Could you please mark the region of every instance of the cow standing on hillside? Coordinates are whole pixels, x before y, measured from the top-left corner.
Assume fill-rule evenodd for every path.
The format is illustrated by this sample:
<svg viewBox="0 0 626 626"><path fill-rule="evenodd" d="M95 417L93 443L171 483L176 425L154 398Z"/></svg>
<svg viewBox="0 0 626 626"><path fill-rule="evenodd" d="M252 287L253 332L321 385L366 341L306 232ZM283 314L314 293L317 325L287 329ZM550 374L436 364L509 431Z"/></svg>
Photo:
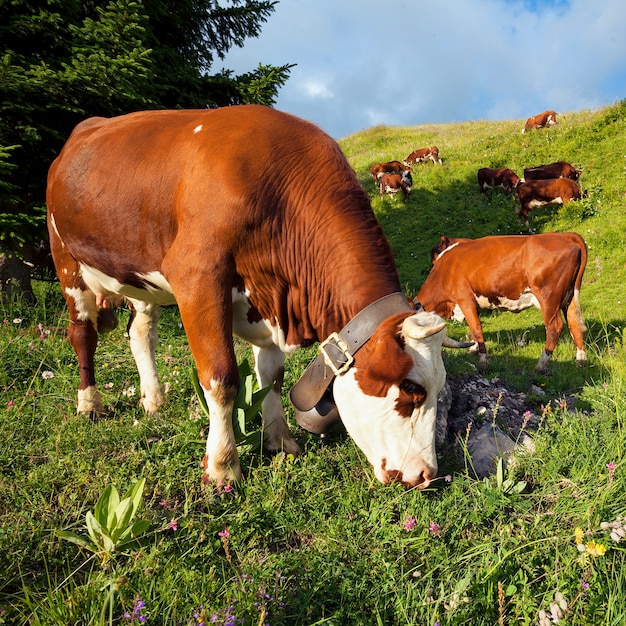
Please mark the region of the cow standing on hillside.
<svg viewBox="0 0 626 626"><path fill-rule="evenodd" d="M407 173L411 174L411 166L397 160L394 160L375 164L370 167L370 172L375 182L377 182L383 174L392 174L392 173L401 175Z"/></svg>
<svg viewBox="0 0 626 626"><path fill-rule="evenodd" d="M564 161L554 162L555 163L546 164L524 169L524 180L541 180L561 178L568 178L575 181L579 179L582 170L578 169L569 163Z"/></svg>
<svg viewBox="0 0 626 626"><path fill-rule="evenodd" d="M480 168L477 173L478 184L481 192L485 192L488 188L501 187L509 193L525 180L522 179L509 168Z"/></svg>
<svg viewBox="0 0 626 626"><path fill-rule="evenodd" d="M204 480L222 484L242 479L232 424L232 413L239 380L232 333L252 343L260 387L274 386L262 403L265 447L296 454L300 451L285 422L280 395L285 353L324 340L319 354L290 392L293 403L312 428L324 418L319 404L331 404L382 482L396 481L408 486L426 487L436 474L435 435L437 396L446 378L440 350L445 338L445 323L436 315L412 310L402 291L391 249L371 208L369 199L336 142L314 125L268 107L249 105L210 110L144 111L109 119L94 117L79 124L50 168L47 192L48 224L52 253L70 317L68 336L79 360L78 412L101 414L105 408L96 385L94 359L98 337L108 317L102 307L124 296L136 311L129 330L130 344L140 374L142 407L155 413L165 400L154 359L160 306L177 303L211 416L204 460Z"/></svg>
<svg viewBox="0 0 626 626"><path fill-rule="evenodd" d="M568 178L557 178L559 179L537 180L528 180L518 186L516 191L520 204L515 210L520 220L527 225L529 212L534 209L547 204L563 204L580 198L584 195L576 182Z"/></svg>
<svg viewBox="0 0 626 626"><path fill-rule="evenodd" d="M531 130L548 127L557 124L557 113L552 110L548 110L529 118L528 119L522 131L523 135L527 130Z"/></svg>
<svg viewBox="0 0 626 626"><path fill-rule="evenodd" d="M534 306L540 309L546 329L546 344L535 369L539 371L545 370L564 327L561 312L565 317L577 349L576 358L578 365L587 361L582 338L586 328L582 317L579 294L587 260L587 248L584 240L578 233L544 233L546 234L493 236L476 239L442 237L431 253L433 264L430 272L417 296L417 301L426 309L448 319L466 320L473 340L477 346L481 367L485 367L488 359L478 309L500 309L515 312Z"/></svg>
<svg viewBox="0 0 626 626"><path fill-rule="evenodd" d="M422 161L431 160L435 164L442 164L442 160L439 156L439 152L438 147L433 145L429 147L415 150L411 152L405 160L405 163L411 166Z"/></svg>
<svg viewBox="0 0 626 626"><path fill-rule="evenodd" d="M385 193L393 195L401 191L405 200L409 197L412 187L412 177L410 172L404 172L402 175L393 173L394 174L387 173L383 174L378 180L380 189L380 196L382 199Z"/></svg>

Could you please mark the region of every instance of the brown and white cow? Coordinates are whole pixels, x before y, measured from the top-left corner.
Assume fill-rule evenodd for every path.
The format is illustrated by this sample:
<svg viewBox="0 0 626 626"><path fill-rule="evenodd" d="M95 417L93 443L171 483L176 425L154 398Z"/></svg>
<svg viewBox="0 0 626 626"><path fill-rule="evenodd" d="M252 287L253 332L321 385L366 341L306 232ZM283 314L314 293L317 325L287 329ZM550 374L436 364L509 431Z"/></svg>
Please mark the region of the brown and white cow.
<svg viewBox="0 0 626 626"><path fill-rule="evenodd" d="M568 178L577 181L583 171L578 169L569 163L564 161L551 163L524 169L524 180L538 180L562 178Z"/></svg>
<svg viewBox="0 0 626 626"><path fill-rule="evenodd" d="M378 180L380 191L380 197L382 198L385 193L392 195L394 195L400 191L402 192L405 200L409 197L412 187L412 177L409 171L402 174L396 174L384 173Z"/></svg>
<svg viewBox="0 0 626 626"><path fill-rule="evenodd" d="M509 168L480 168L477 173L478 183L481 192L485 192L488 188L501 187L509 192L518 187L524 180Z"/></svg>
<svg viewBox="0 0 626 626"><path fill-rule="evenodd" d="M529 118L528 119L522 131L523 135L526 131L551 126L557 124L557 113L552 110L548 110Z"/></svg>
<svg viewBox="0 0 626 626"><path fill-rule="evenodd" d="M435 431L437 396L446 378L440 350L445 339L445 322L433 314L413 311L402 292L391 249L371 208L369 199L336 142L314 125L267 107L249 105L210 110L144 111L109 119L92 117L77 126L50 169L47 188L48 225L53 257L70 314L69 337L77 355L80 373L78 412L101 413L105 410L95 380L94 357L103 314L98 306L124 296L136 310L128 335L140 375L142 407L155 413L165 400L155 363L158 317L163 305L177 304L211 414L204 461L204 481L237 482L242 476L232 428L232 410L239 381L232 334L252 343L260 386L275 385L263 404L265 447L296 454L300 451L286 425L280 395L285 353L325 338L324 348L292 390L292 402L311 419L322 399L333 401L347 430L372 464L379 481L424 487L436 476Z"/></svg>
<svg viewBox="0 0 626 626"><path fill-rule="evenodd" d="M583 195L577 183L569 178L556 178L558 179L538 180L528 180L518 186L516 191L520 204L515 210L521 221L528 225L528 216L530 211L541 206L548 204L565 204L572 200L579 199Z"/></svg>
<svg viewBox="0 0 626 626"><path fill-rule="evenodd" d="M438 147L433 145L429 147L415 150L409 154L405 161L410 166L423 161L430 160L436 164L442 164L442 160L440 159Z"/></svg>
<svg viewBox="0 0 626 626"><path fill-rule="evenodd" d="M479 354L479 364L484 367L487 363L487 353L478 311L482 309L500 309L515 312L534 306L541 310L546 330L546 344L536 367L539 372L545 370L564 327L561 311L565 317L577 349L576 358L578 365L587 360L582 339L586 328L582 317L579 294L587 259L587 248L584 240L578 233L544 233L546 234L491 236L478 239L451 238L443 236L432 252L433 266L416 299L424 308L448 319L466 320Z"/></svg>
<svg viewBox="0 0 626 626"><path fill-rule="evenodd" d="M393 173L401 175L405 173L411 173L411 166L397 160L394 160L386 162L373 164L370 168L370 172L375 182L378 181L383 174L389 173Z"/></svg>

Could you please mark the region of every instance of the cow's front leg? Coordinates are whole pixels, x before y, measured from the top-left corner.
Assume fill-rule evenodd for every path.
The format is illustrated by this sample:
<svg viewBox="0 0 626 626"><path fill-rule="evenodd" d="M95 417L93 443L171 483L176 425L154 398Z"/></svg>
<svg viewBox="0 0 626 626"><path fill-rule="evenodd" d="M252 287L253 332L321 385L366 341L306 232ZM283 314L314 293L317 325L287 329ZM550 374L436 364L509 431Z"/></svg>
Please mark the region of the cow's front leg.
<svg viewBox="0 0 626 626"><path fill-rule="evenodd" d="M458 304L464 316L470 330L471 339L477 347L473 347L469 350L473 352L478 351L479 355L479 369L486 369L488 362L488 357L483 332L482 326L480 322L478 310L475 302Z"/></svg>
<svg viewBox="0 0 626 626"><path fill-rule="evenodd" d="M131 300L133 311L128 330L131 350L139 372L141 393L140 400L140 405L147 413L156 414L164 401L163 388L159 379L156 367L155 350L158 337L157 326L161 311L161 306L150 304L135 300Z"/></svg>
<svg viewBox="0 0 626 626"><path fill-rule="evenodd" d="M264 447L271 451L283 451L288 454L300 455L301 450L290 434L284 415L281 397L284 369L284 354L275 344L264 347L252 346L255 359L255 370L261 389L272 384L272 389L263 400L262 407L262 412L264 435Z"/></svg>

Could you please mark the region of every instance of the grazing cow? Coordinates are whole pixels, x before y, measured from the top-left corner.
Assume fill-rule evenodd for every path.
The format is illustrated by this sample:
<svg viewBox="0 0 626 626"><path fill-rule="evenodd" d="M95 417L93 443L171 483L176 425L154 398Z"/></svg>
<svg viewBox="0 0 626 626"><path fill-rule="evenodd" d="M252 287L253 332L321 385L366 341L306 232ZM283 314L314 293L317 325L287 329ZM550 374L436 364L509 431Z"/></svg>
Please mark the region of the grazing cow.
<svg viewBox="0 0 626 626"><path fill-rule="evenodd" d="M546 204L564 204L570 201L581 197L581 190L576 182L568 178L556 178L558 179L540 180L528 180L518 186L516 192L520 202L520 206L516 207L516 213L519 217L521 221L528 225L528 215L531 210Z"/></svg>
<svg viewBox="0 0 626 626"><path fill-rule="evenodd" d="M522 131L523 135L527 130L531 130L551 126L557 124L557 113L552 110L547 110L535 116L529 117Z"/></svg>
<svg viewBox="0 0 626 626"><path fill-rule="evenodd" d="M439 156L439 151L437 146L431 146L426 148L418 149L410 153L408 157L404 161L411 166L422 161L429 160L436 164L442 164L442 161Z"/></svg>
<svg viewBox="0 0 626 626"><path fill-rule="evenodd" d="M426 309L446 318L467 319L472 339L477 345L480 366L487 365L487 355L478 309L501 309L516 312L535 306L541 310L546 330L546 344L535 369L539 371L545 370L564 327L561 310L565 318L577 349L576 358L578 365L586 360L582 336L586 329L580 309L579 293L587 259L587 248L584 240L578 233L545 233L547 234L490 236L474 240L443 237L432 252L433 266L416 299Z"/></svg>
<svg viewBox="0 0 626 626"><path fill-rule="evenodd" d="M406 172L411 173L411 166L396 160L387 162L374 164L369 168L374 181L378 181L383 174L388 173L393 173L402 175Z"/></svg>
<svg viewBox="0 0 626 626"><path fill-rule="evenodd" d="M412 177L409 171L400 174L393 174L385 173L378 179L380 188L380 197L382 198L385 193L394 195L401 190L406 201L409 196L412 188Z"/></svg>
<svg viewBox="0 0 626 626"><path fill-rule="evenodd" d="M577 181L582 171L569 163L564 161L561 161L524 169L524 180L538 180L562 178L568 178Z"/></svg>
<svg viewBox="0 0 626 626"><path fill-rule="evenodd" d="M478 183L481 192L485 192L488 188L501 187L509 192L517 188L520 183L525 181L509 168L501 168L497 169L487 168L480 168L477 173Z"/></svg>
<svg viewBox="0 0 626 626"><path fill-rule="evenodd" d="M368 197L336 142L314 125L266 106L244 105L212 110L142 111L114 118L90 118L77 126L50 169L47 190L48 226L53 257L70 316L68 337L79 359L78 413L103 413L104 407L93 372L98 333L109 316L103 306L125 296L136 311L129 330L130 344L140 375L142 407L155 413L165 400L154 361L160 306L177 303L211 415L202 480L229 484L242 478L232 425L232 411L239 381L232 333L252 343L260 386L275 385L263 402L265 447L298 455L300 449L288 431L280 397L285 352L325 339L322 350L293 389L291 399L312 428L316 427L318 404L333 403L347 430L371 463L379 481L424 487L436 476L435 431L437 396L446 378L440 350L445 339L445 322L433 314L413 310L402 291L391 249L373 212Z"/></svg>

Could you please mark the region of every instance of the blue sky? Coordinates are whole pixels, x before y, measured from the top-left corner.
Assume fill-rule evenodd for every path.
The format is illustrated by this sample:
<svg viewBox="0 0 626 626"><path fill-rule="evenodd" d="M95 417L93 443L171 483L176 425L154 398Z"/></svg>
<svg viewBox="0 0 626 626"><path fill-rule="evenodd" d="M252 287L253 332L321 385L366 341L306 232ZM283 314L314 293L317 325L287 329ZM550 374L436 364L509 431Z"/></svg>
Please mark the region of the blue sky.
<svg viewBox="0 0 626 626"><path fill-rule="evenodd" d="M259 38L247 40L245 46L230 51L222 65L238 74L253 70L259 63L277 65L296 63L286 84L280 91L275 107L311 120L337 139L378 124L413 125L473 120L524 119L549 108L561 113L597 108L626 98L626 0L394 0L281 0L264 26Z"/></svg>

